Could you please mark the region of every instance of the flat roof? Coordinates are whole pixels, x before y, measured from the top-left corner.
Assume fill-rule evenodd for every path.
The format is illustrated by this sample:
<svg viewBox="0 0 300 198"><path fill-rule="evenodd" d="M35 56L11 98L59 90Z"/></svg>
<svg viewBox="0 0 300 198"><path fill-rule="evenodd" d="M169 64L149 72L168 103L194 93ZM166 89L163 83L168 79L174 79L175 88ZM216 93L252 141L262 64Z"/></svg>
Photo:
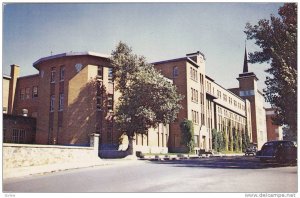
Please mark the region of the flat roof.
<svg viewBox="0 0 300 198"><path fill-rule="evenodd" d="M194 61L188 57L183 57L179 58L166 60L154 62L150 63L153 64L162 64L166 63L175 62L183 60L190 62L191 64L197 67L201 66L199 65Z"/></svg>
<svg viewBox="0 0 300 198"><path fill-rule="evenodd" d="M22 78L26 78L39 76L39 74L34 74L30 75L18 77L18 79Z"/></svg>
<svg viewBox="0 0 300 198"><path fill-rule="evenodd" d="M104 58L110 58L110 55L104 54L88 51L84 52L70 52L58 54L45 57L39 59L33 63L33 65L36 69L36 65L44 61L45 61L58 58L70 56L80 56L87 55L99 57Z"/></svg>

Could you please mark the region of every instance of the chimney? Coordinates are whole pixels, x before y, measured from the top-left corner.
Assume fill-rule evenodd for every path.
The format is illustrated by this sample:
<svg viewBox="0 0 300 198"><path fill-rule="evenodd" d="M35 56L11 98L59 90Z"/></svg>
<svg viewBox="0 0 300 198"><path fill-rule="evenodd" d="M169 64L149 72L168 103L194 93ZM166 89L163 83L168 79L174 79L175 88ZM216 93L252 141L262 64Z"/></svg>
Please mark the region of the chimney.
<svg viewBox="0 0 300 198"><path fill-rule="evenodd" d="M19 76L20 72L20 67L17 65L13 64L12 66L11 64L11 72L10 74L11 78L9 86L9 90L8 107L8 114L12 114L13 112L13 108L15 95L17 80Z"/></svg>

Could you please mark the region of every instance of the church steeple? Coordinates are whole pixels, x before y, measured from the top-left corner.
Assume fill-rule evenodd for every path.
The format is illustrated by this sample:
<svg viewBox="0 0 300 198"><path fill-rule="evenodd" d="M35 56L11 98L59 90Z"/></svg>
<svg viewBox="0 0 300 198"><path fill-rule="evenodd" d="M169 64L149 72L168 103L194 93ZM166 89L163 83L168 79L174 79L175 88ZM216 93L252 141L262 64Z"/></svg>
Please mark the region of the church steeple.
<svg viewBox="0 0 300 198"><path fill-rule="evenodd" d="M248 71L248 66L247 53L246 46L245 44L245 49L244 62L243 69L243 73L247 73Z"/></svg>

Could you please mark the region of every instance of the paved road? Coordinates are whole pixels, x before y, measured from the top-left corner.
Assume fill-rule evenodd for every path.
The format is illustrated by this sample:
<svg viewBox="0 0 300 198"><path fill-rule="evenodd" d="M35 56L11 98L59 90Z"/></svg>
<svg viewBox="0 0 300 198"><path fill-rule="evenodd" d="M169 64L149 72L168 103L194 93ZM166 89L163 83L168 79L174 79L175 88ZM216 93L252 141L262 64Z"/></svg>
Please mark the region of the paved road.
<svg viewBox="0 0 300 198"><path fill-rule="evenodd" d="M51 192L292 192L297 192L297 166L272 164L262 164L256 159L252 157L224 157L220 158L209 158L193 160L152 161L123 161L118 164L99 167L81 169L61 172L43 175L30 176L23 178L9 179L3 181L3 192L42 192L46 193Z"/></svg>

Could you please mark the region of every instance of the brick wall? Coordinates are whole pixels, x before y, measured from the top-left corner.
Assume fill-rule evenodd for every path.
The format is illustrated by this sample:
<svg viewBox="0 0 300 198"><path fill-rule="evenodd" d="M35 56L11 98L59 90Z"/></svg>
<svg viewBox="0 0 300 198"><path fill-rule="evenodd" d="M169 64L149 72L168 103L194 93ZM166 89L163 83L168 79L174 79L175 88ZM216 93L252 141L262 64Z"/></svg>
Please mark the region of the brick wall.
<svg viewBox="0 0 300 198"><path fill-rule="evenodd" d="M39 90L38 86L39 82L39 76L37 75L31 75L29 76L23 77L19 77L17 81L15 96L14 107L13 114L17 115L21 115L23 114L22 110L27 108L28 112L28 116L33 117L37 117L38 107L38 96ZM37 87L38 90L37 95L34 95L33 92L34 87ZM25 95L21 97L21 94L22 90Z"/></svg>
<svg viewBox="0 0 300 198"><path fill-rule="evenodd" d="M3 142L8 143L27 143L25 144L33 143L35 142L36 128L36 118L26 117L22 116L18 116L6 114L3 114Z"/></svg>

